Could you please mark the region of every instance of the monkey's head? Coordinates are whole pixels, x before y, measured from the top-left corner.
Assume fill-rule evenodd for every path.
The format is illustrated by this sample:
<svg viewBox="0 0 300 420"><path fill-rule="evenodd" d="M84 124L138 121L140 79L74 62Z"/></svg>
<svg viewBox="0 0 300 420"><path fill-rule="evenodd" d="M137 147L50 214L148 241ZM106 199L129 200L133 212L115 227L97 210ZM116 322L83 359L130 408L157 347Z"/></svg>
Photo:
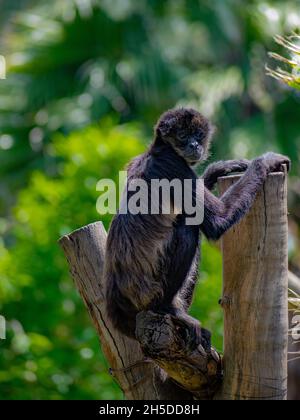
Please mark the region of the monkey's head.
<svg viewBox="0 0 300 420"><path fill-rule="evenodd" d="M211 123L200 113L193 109L182 108L166 111L160 118L155 128L155 133L158 138L165 142L169 143L179 155L183 157L189 165L194 165L199 162L206 159L213 130Z"/></svg>

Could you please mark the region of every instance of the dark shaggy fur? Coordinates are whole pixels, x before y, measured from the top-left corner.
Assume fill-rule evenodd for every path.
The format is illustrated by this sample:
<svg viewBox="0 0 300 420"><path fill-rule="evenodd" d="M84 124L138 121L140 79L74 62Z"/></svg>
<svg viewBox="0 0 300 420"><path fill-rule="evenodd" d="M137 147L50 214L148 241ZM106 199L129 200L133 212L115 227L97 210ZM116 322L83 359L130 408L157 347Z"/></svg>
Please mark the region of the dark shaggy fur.
<svg viewBox="0 0 300 420"><path fill-rule="evenodd" d="M117 214L113 219L108 236L105 267L107 312L115 327L128 336L135 338L136 313L149 309L164 313L170 313L179 320L184 320L194 326L196 335L201 334L198 322L186 314L191 302L197 277L201 231L210 239L216 240L243 217L250 208L269 171L279 170L282 163L291 164L288 158L277 154L269 153L250 162L244 160L218 162L209 166L203 176L205 187L205 214L203 223L199 226L186 226L184 213L177 215L173 211L169 214L147 215ZM196 180L197 176L191 166L205 159L208 151L212 129L208 120L195 110L189 109L170 110L162 115L155 128L155 138L148 150L130 163L128 170L128 179L141 178L149 183L151 179L189 179ZM219 199L209 191L214 187L218 177L233 172L246 170L244 176Z"/></svg>

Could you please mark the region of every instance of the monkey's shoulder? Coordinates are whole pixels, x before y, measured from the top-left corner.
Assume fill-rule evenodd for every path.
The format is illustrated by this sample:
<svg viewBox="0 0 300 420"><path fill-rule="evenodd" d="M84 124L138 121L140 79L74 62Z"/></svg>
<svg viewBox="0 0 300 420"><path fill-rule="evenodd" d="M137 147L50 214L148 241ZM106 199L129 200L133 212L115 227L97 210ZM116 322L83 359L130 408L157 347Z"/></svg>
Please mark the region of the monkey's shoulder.
<svg viewBox="0 0 300 420"><path fill-rule="evenodd" d="M173 153L163 153L154 155L149 151L146 152L134 158L127 167L128 173L128 178L140 178L149 181L152 179L167 179L171 180L176 179L197 179L197 175L195 173L186 163L181 157Z"/></svg>
<svg viewBox="0 0 300 420"><path fill-rule="evenodd" d="M129 176L133 176L137 178L143 176L146 167L150 158L150 153L146 152L142 154L137 156L131 160L127 166L128 177Z"/></svg>

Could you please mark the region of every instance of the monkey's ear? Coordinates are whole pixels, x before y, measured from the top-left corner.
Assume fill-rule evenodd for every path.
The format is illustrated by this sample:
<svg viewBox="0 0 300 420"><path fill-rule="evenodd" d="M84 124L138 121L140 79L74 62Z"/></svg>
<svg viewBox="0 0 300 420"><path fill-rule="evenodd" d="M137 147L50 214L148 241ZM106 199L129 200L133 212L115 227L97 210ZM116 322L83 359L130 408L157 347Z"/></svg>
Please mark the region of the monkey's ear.
<svg viewBox="0 0 300 420"><path fill-rule="evenodd" d="M159 122L156 128L156 133L162 137L169 137L176 123L176 118L174 117L167 117Z"/></svg>

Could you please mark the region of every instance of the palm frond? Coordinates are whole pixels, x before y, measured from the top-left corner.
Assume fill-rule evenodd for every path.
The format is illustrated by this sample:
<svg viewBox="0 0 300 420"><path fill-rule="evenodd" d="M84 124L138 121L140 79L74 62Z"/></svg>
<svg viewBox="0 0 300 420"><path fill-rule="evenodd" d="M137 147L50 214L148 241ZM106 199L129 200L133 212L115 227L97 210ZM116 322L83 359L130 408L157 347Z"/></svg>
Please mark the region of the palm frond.
<svg viewBox="0 0 300 420"><path fill-rule="evenodd" d="M278 66L274 69L266 65L266 74L284 83L293 88L300 90L300 36L294 33L293 35L287 36L276 35L274 39L277 44L281 46L288 52L289 56L288 58L282 55L275 52L268 52L269 57L275 60L285 66L285 68Z"/></svg>

